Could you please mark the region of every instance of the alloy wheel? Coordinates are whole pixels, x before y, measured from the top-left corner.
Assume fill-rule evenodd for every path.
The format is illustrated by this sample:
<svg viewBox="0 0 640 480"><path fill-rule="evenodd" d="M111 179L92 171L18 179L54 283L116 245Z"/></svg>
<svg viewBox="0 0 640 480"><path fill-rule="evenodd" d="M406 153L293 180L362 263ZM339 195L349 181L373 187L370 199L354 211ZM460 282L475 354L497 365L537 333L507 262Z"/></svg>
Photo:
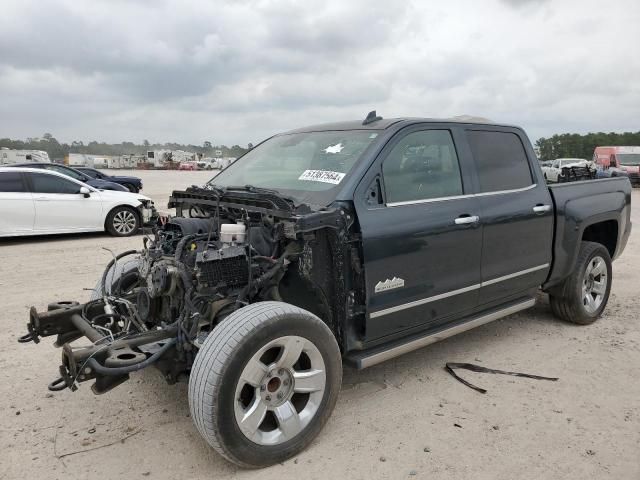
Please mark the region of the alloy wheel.
<svg viewBox="0 0 640 480"><path fill-rule="evenodd" d="M314 417L318 411L324 395L326 383L326 369L322 355L318 349L311 341L299 336L284 336L271 341L263 347L248 361L241 374L236 389L234 409L236 422L244 435L253 442L262 445L277 445L290 440L300 433Z"/></svg>
<svg viewBox="0 0 640 480"><path fill-rule="evenodd" d="M607 289L607 267L603 258L599 256L595 256L588 263L584 273L582 289L582 302L586 311L591 314L595 313L601 305L604 299Z"/></svg>

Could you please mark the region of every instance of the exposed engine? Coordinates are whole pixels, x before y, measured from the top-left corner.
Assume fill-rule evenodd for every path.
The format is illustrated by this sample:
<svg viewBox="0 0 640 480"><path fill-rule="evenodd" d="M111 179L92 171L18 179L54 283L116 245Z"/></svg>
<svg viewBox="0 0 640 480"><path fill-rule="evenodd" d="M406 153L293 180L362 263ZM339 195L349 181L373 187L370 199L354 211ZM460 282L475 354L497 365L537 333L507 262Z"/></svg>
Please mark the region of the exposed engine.
<svg viewBox="0 0 640 480"><path fill-rule="evenodd" d="M197 218L172 218L155 231L155 239L147 242L139 257L138 278L130 277L126 290L111 293L134 296L139 316L148 328L167 325L178 321L186 339L198 343L224 316L246 304L261 299L280 299L277 286L288 265L303 248L296 240L286 239L283 234L283 224L270 217L244 211L236 217L225 212L229 216ZM116 282L110 287L123 289Z"/></svg>
<svg viewBox="0 0 640 480"><path fill-rule="evenodd" d="M76 382L95 379L94 392L102 393L127 380L129 373L155 363L171 384L190 369L198 350L211 331L227 316L246 305L263 300L279 300L299 305L324 319L340 340L345 315L359 315L348 306L358 301L359 288L348 296L343 275L345 261L353 248L348 246L347 237L350 216L339 208L314 211L305 206L301 208L270 191L217 192L195 187L184 192L175 192L168 206L176 208L178 216L162 220L150 236L144 237L144 248L116 255L108 265L90 301L84 304L73 302L51 304L46 312L31 310L28 334L21 341L38 341L41 336L58 335L56 345L64 347L60 378L52 382L49 389L76 388ZM77 346L71 342L84 336L93 344Z"/></svg>

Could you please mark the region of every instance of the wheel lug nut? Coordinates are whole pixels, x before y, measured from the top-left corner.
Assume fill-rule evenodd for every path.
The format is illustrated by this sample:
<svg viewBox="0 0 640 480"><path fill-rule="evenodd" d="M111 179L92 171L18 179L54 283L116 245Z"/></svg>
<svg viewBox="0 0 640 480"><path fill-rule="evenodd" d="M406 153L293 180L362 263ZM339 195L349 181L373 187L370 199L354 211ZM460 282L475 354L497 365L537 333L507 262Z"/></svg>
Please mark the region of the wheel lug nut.
<svg viewBox="0 0 640 480"><path fill-rule="evenodd" d="M283 375L285 373L283 369L279 369L278 372L279 375Z"/></svg>
<svg viewBox="0 0 640 480"><path fill-rule="evenodd" d="M283 397L283 396L282 392L281 392L277 394L277 398L280 399L284 398Z"/></svg>
<svg viewBox="0 0 640 480"><path fill-rule="evenodd" d="M271 399L271 396L269 395L268 395L264 398L268 401L272 400Z"/></svg>
<svg viewBox="0 0 640 480"><path fill-rule="evenodd" d="M289 384L289 380L284 380L283 383L283 385L288 386Z"/></svg>
<svg viewBox="0 0 640 480"><path fill-rule="evenodd" d="M263 391L265 391L266 387L267 386L263 384L263 385L260 386L260 390Z"/></svg>

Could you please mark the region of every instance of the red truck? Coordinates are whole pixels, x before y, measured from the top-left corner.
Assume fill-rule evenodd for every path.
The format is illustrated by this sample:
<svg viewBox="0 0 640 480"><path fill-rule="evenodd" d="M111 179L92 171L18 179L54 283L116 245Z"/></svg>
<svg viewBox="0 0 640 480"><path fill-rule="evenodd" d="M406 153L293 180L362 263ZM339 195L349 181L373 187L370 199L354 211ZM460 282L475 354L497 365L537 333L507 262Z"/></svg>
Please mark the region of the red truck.
<svg viewBox="0 0 640 480"><path fill-rule="evenodd" d="M633 186L640 186L640 146L601 146L594 149L593 161L605 171L611 167L619 168L626 171Z"/></svg>

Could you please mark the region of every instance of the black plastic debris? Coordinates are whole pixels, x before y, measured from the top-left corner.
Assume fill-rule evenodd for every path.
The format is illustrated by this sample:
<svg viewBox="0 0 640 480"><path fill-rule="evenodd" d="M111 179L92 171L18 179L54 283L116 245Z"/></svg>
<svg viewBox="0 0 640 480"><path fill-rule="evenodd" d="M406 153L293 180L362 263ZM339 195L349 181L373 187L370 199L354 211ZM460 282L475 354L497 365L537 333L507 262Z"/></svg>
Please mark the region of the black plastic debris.
<svg viewBox="0 0 640 480"><path fill-rule="evenodd" d="M487 392L487 390L474 385L459 376L455 372L456 369L464 369L480 373L484 373L499 374L522 377L540 380L556 381L560 378L552 377L547 377L518 372L514 372L492 369L469 363L446 363L445 368L455 379L467 386L483 394Z"/></svg>

